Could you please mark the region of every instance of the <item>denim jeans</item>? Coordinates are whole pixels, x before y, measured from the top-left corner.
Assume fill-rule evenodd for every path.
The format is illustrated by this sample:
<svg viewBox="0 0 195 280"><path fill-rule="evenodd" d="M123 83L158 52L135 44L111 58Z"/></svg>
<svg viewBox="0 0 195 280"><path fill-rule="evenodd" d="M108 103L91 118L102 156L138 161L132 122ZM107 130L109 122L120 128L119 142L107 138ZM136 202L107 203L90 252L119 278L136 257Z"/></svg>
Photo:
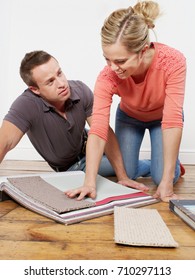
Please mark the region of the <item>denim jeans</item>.
<svg viewBox="0 0 195 280"><path fill-rule="evenodd" d="M98 174L105 177L111 176L115 176L115 172L106 156L104 155L101 160L99 169ZM79 171L77 170L84 171L85 173L86 167L86 157L83 157L83 158L71 166L67 171Z"/></svg>
<svg viewBox="0 0 195 280"><path fill-rule="evenodd" d="M155 184L159 185L162 177L163 171L163 148L162 137L161 120L146 122L140 121L129 116L121 110L120 110L119 105L116 113L115 132L118 140L123 158L126 171L128 175L131 179L135 179L139 177L147 177L151 176ZM148 129L150 137L151 145L151 159L139 160L140 149L144 136L146 129ZM180 175L180 163L177 158L175 173L175 177L173 183L176 183Z"/></svg>

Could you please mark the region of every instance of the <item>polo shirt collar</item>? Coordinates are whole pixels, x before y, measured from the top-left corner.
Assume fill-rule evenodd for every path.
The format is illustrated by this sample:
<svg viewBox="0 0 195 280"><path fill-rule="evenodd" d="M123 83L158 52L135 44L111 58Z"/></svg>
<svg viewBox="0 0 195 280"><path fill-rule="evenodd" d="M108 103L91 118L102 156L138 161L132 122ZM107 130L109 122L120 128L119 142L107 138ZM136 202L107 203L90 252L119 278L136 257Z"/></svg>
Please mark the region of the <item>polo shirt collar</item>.
<svg viewBox="0 0 195 280"><path fill-rule="evenodd" d="M71 95L69 99L65 102L65 109L68 110L72 108L72 106L80 101L80 97L78 95L75 91L71 89L71 85L70 87ZM42 99L43 103L43 108L44 112L46 112L54 109L56 108L47 101L40 97Z"/></svg>

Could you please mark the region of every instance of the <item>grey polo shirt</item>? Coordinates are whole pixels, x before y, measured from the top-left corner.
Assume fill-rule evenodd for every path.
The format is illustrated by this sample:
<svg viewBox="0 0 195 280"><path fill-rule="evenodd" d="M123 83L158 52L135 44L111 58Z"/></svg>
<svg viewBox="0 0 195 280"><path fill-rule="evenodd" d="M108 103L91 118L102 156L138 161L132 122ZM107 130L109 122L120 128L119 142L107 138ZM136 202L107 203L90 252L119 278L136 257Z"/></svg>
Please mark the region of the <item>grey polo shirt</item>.
<svg viewBox="0 0 195 280"><path fill-rule="evenodd" d="M69 168L75 161L82 149L83 139L83 133L87 117L91 116L92 112L93 98L93 93L85 84L80 81L68 81L69 83L71 94L70 99L65 104L65 108L67 120L62 117L55 111L54 107L37 95L32 92L28 89L21 94L13 103L8 113L4 119L12 123L19 128L22 132L27 134L31 142L40 155L52 166Z"/></svg>

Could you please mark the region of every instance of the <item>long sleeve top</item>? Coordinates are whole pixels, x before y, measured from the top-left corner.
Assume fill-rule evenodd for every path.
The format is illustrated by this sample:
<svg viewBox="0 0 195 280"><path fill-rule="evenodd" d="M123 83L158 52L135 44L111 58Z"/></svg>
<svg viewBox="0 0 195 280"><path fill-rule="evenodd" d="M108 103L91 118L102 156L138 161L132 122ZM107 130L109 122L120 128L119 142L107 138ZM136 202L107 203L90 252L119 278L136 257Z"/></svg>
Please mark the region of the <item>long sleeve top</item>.
<svg viewBox="0 0 195 280"><path fill-rule="evenodd" d="M145 122L156 120L161 120L162 129L177 127L182 129L183 123L183 105L185 88L186 66L186 60L183 54L177 50L161 43L152 43L155 50L154 57L143 82L136 84L131 76L125 79L120 79L116 74L109 66L106 66L100 73L96 80L94 92L94 101L92 119L92 123L89 134L95 134L107 141L110 115L110 110L113 95L116 94L120 97L120 109L124 111L129 116Z"/></svg>

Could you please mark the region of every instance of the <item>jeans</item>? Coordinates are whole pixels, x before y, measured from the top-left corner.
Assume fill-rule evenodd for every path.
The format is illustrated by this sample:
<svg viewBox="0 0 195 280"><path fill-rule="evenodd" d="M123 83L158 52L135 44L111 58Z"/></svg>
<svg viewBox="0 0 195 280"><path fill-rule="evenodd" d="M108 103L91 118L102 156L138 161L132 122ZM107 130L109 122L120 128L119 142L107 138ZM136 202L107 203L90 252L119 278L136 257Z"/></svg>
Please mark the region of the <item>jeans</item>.
<svg viewBox="0 0 195 280"><path fill-rule="evenodd" d="M162 177L163 171L163 148L162 137L161 120L146 122L140 121L129 116L121 110L118 105L116 114L115 131L120 147L124 162L125 167L127 174L131 179L135 179L139 177L147 177L151 176L155 184L159 185ZM141 160L139 159L140 149L144 136L146 129L148 128L150 137L151 145L151 159ZM180 175L180 164L179 159L177 159L175 173L175 177L172 183L176 183Z"/></svg>
<svg viewBox="0 0 195 280"><path fill-rule="evenodd" d="M109 161L105 155L103 155L102 160L101 160L99 169L98 174L104 177L115 176L115 174L114 170L111 165ZM84 156L83 158L71 166L67 171L79 171L77 170L84 171L85 173L86 167L86 157Z"/></svg>

